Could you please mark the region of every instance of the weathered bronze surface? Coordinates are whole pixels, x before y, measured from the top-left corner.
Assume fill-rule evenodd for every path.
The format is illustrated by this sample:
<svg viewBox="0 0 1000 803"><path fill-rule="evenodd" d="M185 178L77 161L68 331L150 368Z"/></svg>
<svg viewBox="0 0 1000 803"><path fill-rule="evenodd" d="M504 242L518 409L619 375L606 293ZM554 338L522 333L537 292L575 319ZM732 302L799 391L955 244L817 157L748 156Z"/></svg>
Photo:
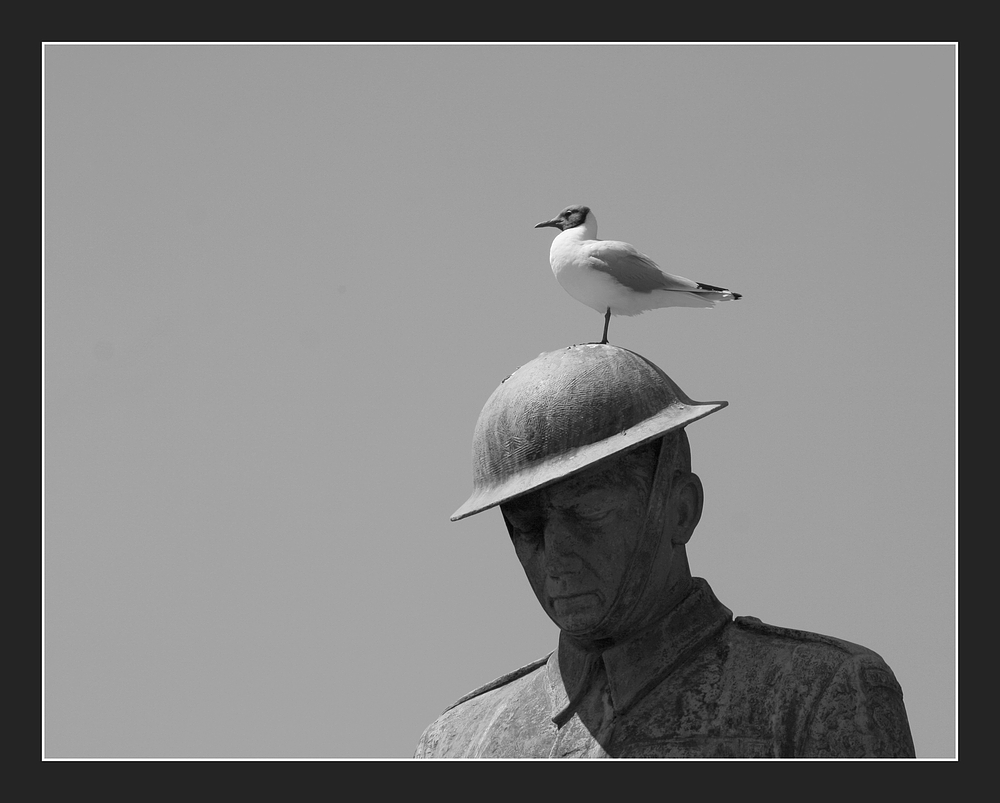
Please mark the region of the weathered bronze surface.
<svg viewBox="0 0 1000 803"><path fill-rule="evenodd" d="M544 436L535 458L513 468L501 458L501 478L492 477L488 463L475 483L486 489L464 515L498 503L519 561L540 604L561 630L557 649L550 656L491 682L451 705L422 735L415 757L653 757L912 757L914 752L900 687L885 661L871 650L835 638L772 626L752 617L736 617L718 601L706 581L691 576L685 549L702 514L703 494L700 479L692 473L685 424L724 406L691 402L661 370L621 370L623 364L637 366L632 353L610 346L587 346L568 359L544 355L518 372L533 379L527 392L508 393L500 410L487 404L485 437L477 426L476 440L503 457L505 436L513 429ZM656 400L652 406L632 405L628 428L638 428L679 400L690 420L658 420L659 434L645 434L623 450L602 424L622 415L624 396ZM581 395L580 388L594 385L594 376L618 378L615 390ZM587 454L583 465L550 461L544 443L555 453ZM508 479L526 472L528 489L513 494ZM568 410L588 421L551 423ZM543 482L537 483L536 465L550 466Z"/></svg>
<svg viewBox="0 0 1000 803"><path fill-rule="evenodd" d="M618 452L628 450L726 407L727 402L693 402L663 371L642 356L622 348L598 344L583 344L542 354L504 379L487 401L479 417L473 439L473 495L451 516L453 522L550 483Z"/></svg>
<svg viewBox="0 0 1000 803"><path fill-rule="evenodd" d="M889 668L876 653L842 640L767 625L752 617L736 617L716 600L706 582L696 579L693 593L658 626L641 637L598 653L580 649L563 634L558 647L549 657L487 685L453 705L424 732L416 751L416 757L579 758L616 757L624 758L913 757L914 752L900 688Z"/></svg>

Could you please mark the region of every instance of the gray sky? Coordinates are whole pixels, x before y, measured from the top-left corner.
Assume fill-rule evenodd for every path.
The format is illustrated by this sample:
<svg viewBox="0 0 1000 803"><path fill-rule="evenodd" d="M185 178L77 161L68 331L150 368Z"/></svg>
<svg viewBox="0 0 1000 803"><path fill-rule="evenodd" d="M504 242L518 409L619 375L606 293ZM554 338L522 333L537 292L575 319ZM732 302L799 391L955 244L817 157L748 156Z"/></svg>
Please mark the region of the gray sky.
<svg viewBox="0 0 1000 803"><path fill-rule="evenodd" d="M424 727L463 693L553 650L558 632L536 603L495 509L454 524L447 519L471 491L471 436L480 408L502 378L543 351L600 339L603 318L561 290L547 266L553 230L531 228L573 202L591 206L603 238L627 240L671 272L745 294L715 310L671 309L611 320L610 341L651 358L697 401L729 400L729 408L689 427L695 467L706 488L705 514L689 547L691 566L736 614L843 638L878 651L901 681L918 757L955 756L955 47L948 45L824 46L99 46L44 47L45 219L45 755L49 757L409 757Z"/></svg>

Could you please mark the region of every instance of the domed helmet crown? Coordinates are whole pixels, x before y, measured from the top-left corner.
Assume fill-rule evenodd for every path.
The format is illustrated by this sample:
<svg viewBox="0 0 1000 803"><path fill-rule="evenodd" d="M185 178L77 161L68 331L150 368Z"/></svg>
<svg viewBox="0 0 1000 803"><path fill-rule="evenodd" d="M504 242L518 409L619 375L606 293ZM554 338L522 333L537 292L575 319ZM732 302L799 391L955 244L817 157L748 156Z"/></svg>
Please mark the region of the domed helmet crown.
<svg viewBox="0 0 1000 803"><path fill-rule="evenodd" d="M456 521L558 481L579 472L603 459L635 448L725 407L728 402L694 402L661 369L640 355L620 347L588 343L542 354L507 377L488 399L478 419L473 439L473 494L450 518Z"/></svg>

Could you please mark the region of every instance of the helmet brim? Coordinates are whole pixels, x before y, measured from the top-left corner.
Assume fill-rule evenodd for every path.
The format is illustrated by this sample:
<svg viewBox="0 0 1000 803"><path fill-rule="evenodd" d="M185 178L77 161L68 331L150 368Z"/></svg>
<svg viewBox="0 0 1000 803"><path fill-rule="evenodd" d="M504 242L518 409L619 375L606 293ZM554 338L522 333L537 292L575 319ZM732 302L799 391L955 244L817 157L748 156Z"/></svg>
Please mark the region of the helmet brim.
<svg viewBox="0 0 1000 803"><path fill-rule="evenodd" d="M688 402L678 399L667 407L626 430L590 444L572 448L543 460L496 484L486 484L476 488L466 502L451 515L450 520L457 521L572 476L605 459L636 448L717 411L728 405L727 401L705 402Z"/></svg>

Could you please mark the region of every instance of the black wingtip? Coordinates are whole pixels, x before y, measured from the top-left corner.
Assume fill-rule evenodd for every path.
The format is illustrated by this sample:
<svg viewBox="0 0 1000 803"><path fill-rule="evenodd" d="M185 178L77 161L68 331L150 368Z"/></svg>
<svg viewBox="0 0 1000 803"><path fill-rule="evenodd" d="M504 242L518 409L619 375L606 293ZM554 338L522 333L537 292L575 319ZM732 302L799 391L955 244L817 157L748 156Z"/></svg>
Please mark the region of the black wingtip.
<svg viewBox="0 0 1000 803"><path fill-rule="evenodd" d="M701 290L718 292L731 294L734 300L739 300L742 296L742 294L731 291L726 288L724 288L702 283L698 283L698 288Z"/></svg>

